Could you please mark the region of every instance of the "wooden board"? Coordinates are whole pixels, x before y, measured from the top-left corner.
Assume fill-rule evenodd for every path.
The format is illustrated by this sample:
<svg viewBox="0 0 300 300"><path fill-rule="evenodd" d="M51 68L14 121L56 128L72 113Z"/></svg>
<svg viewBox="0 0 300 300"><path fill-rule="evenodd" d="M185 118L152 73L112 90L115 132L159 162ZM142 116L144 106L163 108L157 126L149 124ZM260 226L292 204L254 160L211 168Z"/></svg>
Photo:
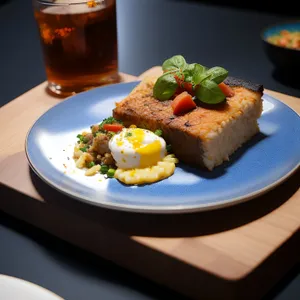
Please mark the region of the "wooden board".
<svg viewBox="0 0 300 300"><path fill-rule="evenodd" d="M0 209L11 215L30 223L58 237L112 261L137 273L195 299L253 299L261 296L273 285L299 260L300 244L300 208L299 171L278 187L263 196L236 206L215 211L180 215L142 215L108 210L83 204L65 196L49 187L30 170L24 152L24 143L27 132L35 120L48 109L63 100L52 97L45 93L45 82L1 108L0 116L1 136L0 153L0 182L2 186L0 193ZM273 95L300 113L300 99L267 90L265 92ZM139 78L161 72L160 68L156 67L142 74ZM137 80L134 76L122 74L123 81Z"/></svg>

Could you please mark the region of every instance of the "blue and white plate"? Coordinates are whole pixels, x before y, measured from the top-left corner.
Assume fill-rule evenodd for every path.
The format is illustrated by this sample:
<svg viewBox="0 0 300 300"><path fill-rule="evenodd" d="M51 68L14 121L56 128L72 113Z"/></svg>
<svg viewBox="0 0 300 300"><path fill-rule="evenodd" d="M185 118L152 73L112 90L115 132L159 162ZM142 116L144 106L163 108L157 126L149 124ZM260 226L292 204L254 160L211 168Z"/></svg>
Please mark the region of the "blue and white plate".
<svg viewBox="0 0 300 300"><path fill-rule="evenodd" d="M300 117L291 109L281 102L268 95L264 95L263 113L259 121L261 132L241 148L232 156L230 161L216 168L211 172L190 167L183 164L178 165L173 176L154 184L141 186L125 186L115 179L104 179L101 174L91 177L84 176L84 172L76 168L72 156L77 134L89 129L90 125L98 123L103 119L111 115L116 102L124 98L139 82L112 85L95 89L76 95L60 103L49 110L38 119L30 130L26 140L26 151L29 162L33 170L47 183L58 190L74 198L94 205L121 210L152 213L177 213L215 209L245 201L260 195L275 187L289 177L299 167L300 157Z"/></svg>

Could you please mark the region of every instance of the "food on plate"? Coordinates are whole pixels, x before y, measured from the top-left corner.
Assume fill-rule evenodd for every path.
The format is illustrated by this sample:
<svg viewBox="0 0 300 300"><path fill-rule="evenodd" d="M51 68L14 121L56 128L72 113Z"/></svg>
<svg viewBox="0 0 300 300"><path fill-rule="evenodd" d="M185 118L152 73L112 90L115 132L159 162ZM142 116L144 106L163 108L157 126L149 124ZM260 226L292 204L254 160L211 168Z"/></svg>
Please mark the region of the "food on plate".
<svg viewBox="0 0 300 300"><path fill-rule="evenodd" d="M175 164L179 161L172 155L166 155L162 160L157 162L158 163L150 167L142 168L128 169L124 169L118 168L115 173L115 177L121 181L126 184L140 184L153 183L171 176L175 170Z"/></svg>
<svg viewBox="0 0 300 300"><path fill-rule="evenodd" d="M163 74L157 77L148 77L136 86L127 97L117 103L112 112L113 116L105 119L99 124L91 125L91 131L82 133L77 136L78 140L74 150L74 157L77 168L86 169L85 176L92 176L98 173L105 174L109 178L115 178L126 184L141 184L152 183L172 176L178 161L212 170L225 161L241 146L259 131L258 120L262 112L262 104L263 86L255 84L228 76L228 71L222 67L216 67L208 68L196 63L188 64L182 56L176 55L165 61L162 66Z"/></svg>
<svg viewBox="0 0 300 300"><path fill-rule="evenodd" d="M262 104L263 86L228 76L228 71L220 67L207 68L198 64L187 64L183 56L177 55L165 61L162 67L164 73L158 77L148 77L138 84L126 98L117 103L113 111L113 117L123 122L124 126L136 125L137 127L147 129L151 131L162 130L164 141L172 146L172 151L181 162L196 166L204 167L210 170L226 161L242 145L259 131L258 120L262 111Z"/></svg>
<svg viewBox="0 0 300 300"><path fill-rule="evenodd" d="M166 151L166 144L164 140L160 137L156 135L151 131L139 128L126 128L121 131L110 139L109 146L117 166L124 169L141 168L149 167L156 164L159 161L164 158Z"/></svg>
<svg viewBox="0 0 300 300"><path fill-rule="evenodd" d="M154 132L145 129L139 128L132 124L127 129L119 120L109 117L98 124L91 126L91 132L87 132L77 135L78 141L74 149L74 158L76 162L76 167L82 169L86 169L85 176L92 176L98 173L106 174L110 178L115 178L126 184L143 184L156 182L172 175L175 170L175 165L178 161L173 154L169 154L165 140L161 137L162 131L158 130Z"/></svg>
<svg viewBox="0 0 300 300"><path fill-rule="evenodd" d="M267 41L277 46L279 46L294 49L300 49L300 31L292 31L286 30L282 30L277 34L275 34L267 38Z"/></svg>

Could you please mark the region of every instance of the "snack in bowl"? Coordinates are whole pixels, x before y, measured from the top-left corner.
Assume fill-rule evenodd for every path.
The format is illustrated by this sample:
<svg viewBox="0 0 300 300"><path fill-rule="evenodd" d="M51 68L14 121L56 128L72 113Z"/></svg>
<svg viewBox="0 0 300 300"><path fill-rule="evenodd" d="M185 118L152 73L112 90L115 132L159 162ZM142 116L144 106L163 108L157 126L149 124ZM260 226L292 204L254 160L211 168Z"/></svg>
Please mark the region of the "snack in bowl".
<svg viewBox="0 0 300 300"><path fill-rule="evenodd" d="M117 103L112 115L123 122L125 126L131 124L153 131L162 130L167 143L172 145L173 152L180 162L195 166L205 167L210 170L228 160L233 153L259 131L258 120L262 112L262 104L263 86L242 80L228 77L228 71L219 67L207 68L198 64L187 64L183 56L177 55L165 61L162 67L164 74L159 77L146 78L124 99Z"/></svg>
<svg viewBox="0 0 300 300"><path fill-rule="evenodd" d="M281 30L279 33L269 36L267 39L269 42L275 45L288 48L296 49L300 50L300 31L293 31L285 30Z"/></svg>

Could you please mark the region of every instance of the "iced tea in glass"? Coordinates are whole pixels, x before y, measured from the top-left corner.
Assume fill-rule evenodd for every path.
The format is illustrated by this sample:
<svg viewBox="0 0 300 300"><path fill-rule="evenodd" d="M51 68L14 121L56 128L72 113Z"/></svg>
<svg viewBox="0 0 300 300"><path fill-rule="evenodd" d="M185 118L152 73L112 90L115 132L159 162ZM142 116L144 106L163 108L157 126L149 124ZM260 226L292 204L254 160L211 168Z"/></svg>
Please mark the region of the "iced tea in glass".
<svg viewBox="0 0 300 300"><path fill-rule="evenodd" d="M38 25L45 63L48 85L48 90L57 95L67 96L93 88L101 85L118 82L119 78L118 73L118 57L117 34L116 5L116 0L88 1L64 0L48 1L34 0L34 14Z"/></svg>

